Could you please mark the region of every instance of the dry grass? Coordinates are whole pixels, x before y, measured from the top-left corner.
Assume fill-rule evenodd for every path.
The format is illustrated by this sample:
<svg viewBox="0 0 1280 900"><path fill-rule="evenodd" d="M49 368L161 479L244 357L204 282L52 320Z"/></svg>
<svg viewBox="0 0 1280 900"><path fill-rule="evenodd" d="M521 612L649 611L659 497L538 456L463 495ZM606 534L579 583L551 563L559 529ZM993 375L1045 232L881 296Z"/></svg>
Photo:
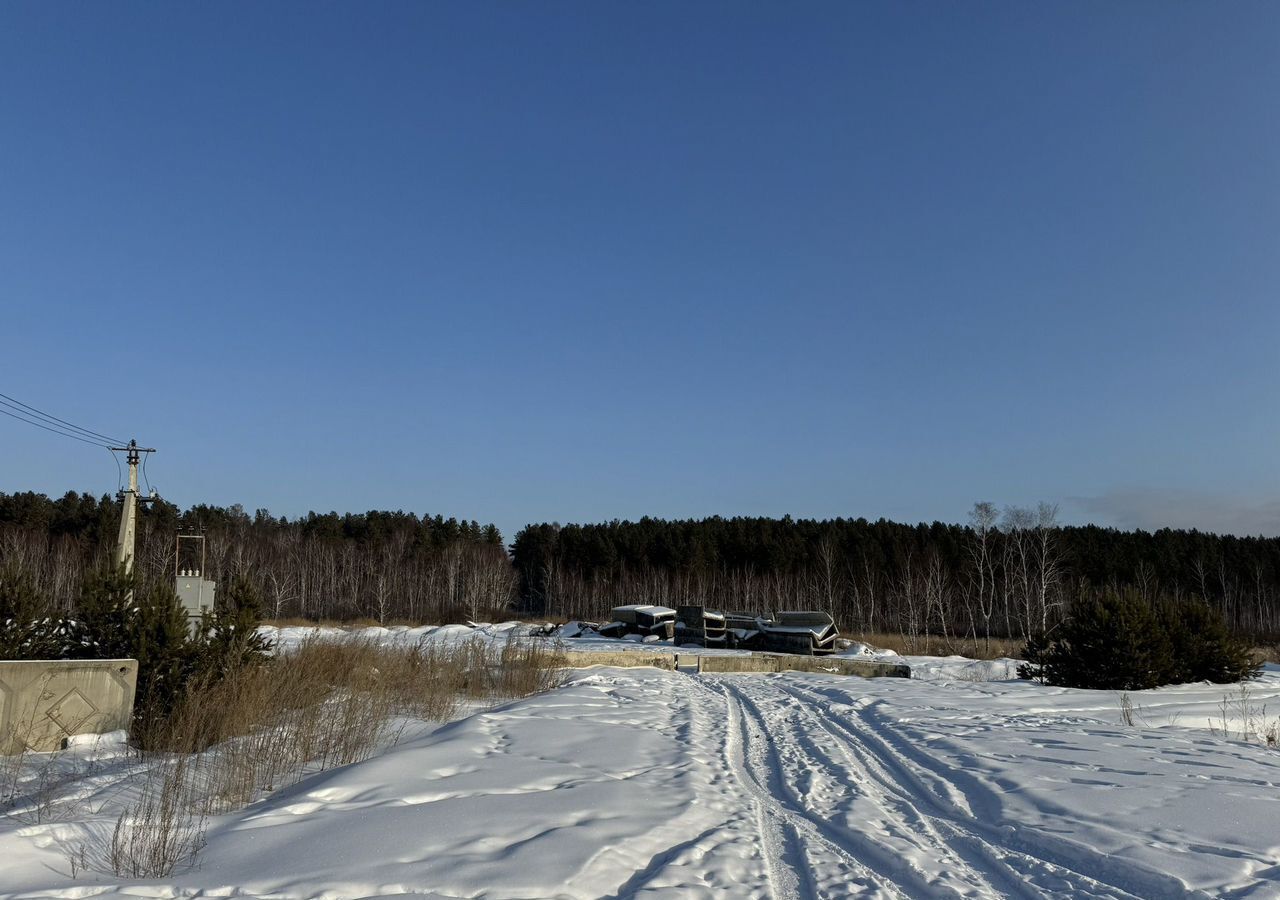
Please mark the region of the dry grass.
<svg viewBox="0 0 1280 900"><path fill-rule="evenodd" d="M563 682L564 655L544 642L509 641L499 647L479 639L390 648L371 641L354 639L345 641L313 640L262 664L242 669L220 680L193 683L179 708L142 740L145 746L164 748L150 755L156 763L138 801L119 816L110 849L110 868L117 876L161 877L195 855L203 843L205 818L241 807L262 793L293 783L305 774L363 760L396 739L408 719L443 721L456 717L465 704L491 704L548 690Z"/></svg>
<svg viewBox="0 0 1280 900"><path fill-rule="evenodd" d="M118 817L110 839L107 864L116 875L137 878L163 877L172 873L178 866L194 857L204 845L207 816L200 810L192 808L190 801L190 772L193 767L193 758L181 754L152 769L138 801ZM88 864L89 855L82 849L81 858Z"/></svg>
<svg viewBox="0 0 1280 900"><path fill-rule="evenodd" d="M904 655L957 655L980 660L989 660L1007 657L1019 658L1024 645L1020 639L992 638L989 643L985 639L949 638L938 635L926 635L912 636L899 633L863 633L855 637L849 634L845 636L880 649L888 649Z"/></svg>
<svg viewBox="0 0 1280 900"><path fill-rule="evenodd" d="M1280 664L1280 643L1267 646L1262 646L1253 648L1252 653L1255 659L1260 662L1265 663Z"/></svg>

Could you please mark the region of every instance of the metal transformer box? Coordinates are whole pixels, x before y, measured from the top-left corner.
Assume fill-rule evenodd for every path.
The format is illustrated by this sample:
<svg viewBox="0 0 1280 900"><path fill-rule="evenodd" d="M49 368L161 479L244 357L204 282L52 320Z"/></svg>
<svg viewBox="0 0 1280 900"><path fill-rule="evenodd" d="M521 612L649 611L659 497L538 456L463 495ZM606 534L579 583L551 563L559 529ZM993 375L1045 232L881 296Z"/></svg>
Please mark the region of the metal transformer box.
<svg viewBox="0 0 1280 900"><path fill-rule="evenodd" d="M215 602L216 583L202 578L197 574L184 574L180 573L176 579L176 593L194 628L204 611L213 611Z"/></svg>

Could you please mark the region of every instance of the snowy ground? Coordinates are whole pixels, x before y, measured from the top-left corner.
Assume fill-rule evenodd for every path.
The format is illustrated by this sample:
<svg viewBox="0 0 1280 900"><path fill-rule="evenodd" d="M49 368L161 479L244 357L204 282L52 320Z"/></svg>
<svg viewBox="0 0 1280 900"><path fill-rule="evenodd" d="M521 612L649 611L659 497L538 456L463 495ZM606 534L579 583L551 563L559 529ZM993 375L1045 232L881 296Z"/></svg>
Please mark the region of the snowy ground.
<svg viewBox="0 0 1280 900"><path fill-rule="evenodd" d="M132 882L71 869L76 846L104 838L133 761L110 750L89 777L67 784L65 802L0 821L0 897L86 897L90 896L344 898L413 894L439 897L540 898L657 897L1280 897L1280 751L1223 735L1220 729L1280 718L1280 668L1271 665L1243 698L1235 687L1195 685L1132 693L1134 726L1124 725L1117 693L1057 689L1004 679L1009 663L910 657L916 678L867 680L818 675L696 675L643 668L581 670L561 690L501 706L408 739L366 762L322 773L213 822L197 865L160 882Z"/></svg>

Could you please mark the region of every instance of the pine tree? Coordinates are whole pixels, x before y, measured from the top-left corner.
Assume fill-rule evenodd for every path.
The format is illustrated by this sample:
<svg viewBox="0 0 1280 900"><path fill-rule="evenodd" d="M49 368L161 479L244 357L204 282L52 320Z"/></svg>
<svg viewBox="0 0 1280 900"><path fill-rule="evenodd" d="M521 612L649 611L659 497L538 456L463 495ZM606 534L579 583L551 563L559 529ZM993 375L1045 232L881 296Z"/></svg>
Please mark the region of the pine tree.
<svg viewBox="0 0 1280 900"><path fill-rule="evenodd" d="M1041 638L1031 640L1023 650L1027 662L1018 669L1019 676L1065 687L1118 690L1138 690L1167 684L1205 681L1231 683L1256 676L1260 670L1246 645L1231 636L1221 618L1201 600L1154 604L1134 589L1079 599L1051 642Z"/></svg>
<svg viewBox="0 0 1280 900"><path fill-rule="evenodd" d="M252 582L244 575L237 575L219 599L215 610L205 615L201 628L200 667L203 673L215 677L221 677L232 670L264 659L271 648L269 641L258 632L262 609L261 598Z"/></svg>
<svg viewBox="0 0 1280 900"><path fill-rule="evenodd" d="M1230 634L1221 617L1199 598L1164 604L1160 614L1171 645L1172 659L1169 683L1208 681L1214 683L1231 683L1255 677L1261 671L1261 663L1255 661L1247 645Z"/></svg>
<svg viewBox="0 0 1280 900"><path fill-rule="evenodd" d="M36 659L55 658L61 655L60 622L47 615L47 602L37 591L29 573L10 562L0 568L0 659Z"/></svg>
<svg viewBox="0 0 1280 900"><path fill-rule="evenodd" d="M1078 601L1049 649L1042 654L1044 680L1051 684L1071 687L1122 690L1150 688L1163 683L1171 664L1171 648L1163 627L1150 604L1134 590L1124 590Z"/></svg>
<svg viewBox="0 0 1280 900"><path fill-rule="evenodd" d="M139 664L134 718L145 735L150 724L172 710L185 687L196 662L195 647L188 634L185 612L172 589L164 583L157 583L144 590L140 590L136 576L120 567L95 573L86 579L79 608L79 616L72 633L76 639L70 656L101 659L134 658Z"/></svg>

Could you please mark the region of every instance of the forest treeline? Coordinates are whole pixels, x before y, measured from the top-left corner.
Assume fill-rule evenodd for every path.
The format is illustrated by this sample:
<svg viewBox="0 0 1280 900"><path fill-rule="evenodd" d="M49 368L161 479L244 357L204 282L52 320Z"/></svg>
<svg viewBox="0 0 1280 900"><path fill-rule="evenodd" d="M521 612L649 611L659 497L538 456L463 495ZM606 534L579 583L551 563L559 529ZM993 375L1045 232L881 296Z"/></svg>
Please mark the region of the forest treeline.
<svg viewBox="0 0 1280 900"><path fill-rule="evenodd" d="M514 615L553 619L603 619L611 607L627 603L704 603L713 608L753 613L806 607L830 611L847 633L898 632L913 640L1030 636L1052 628L1078 598L1131 588L1150 598L1202 597L1221 612L1232 631L1262 642L1280 638L1280 538L1237 537L1170 529L1149 532L1057 524L1056 508L1044 504L1033 510L976 503L966 524L909 524L861 519L719 518L674 521L654 519L582 525L535 524L519 531L509 553L496 526L403 512L311 513L291 520L259 510L201 505L183 511L161 500L140 513L136 564L143 581L171 580L175 562L175 535L182 529L200 529L206 536L208 573L222 584L240 575L253 582L270 618L454 621ZM55 613L73 611L85 573L108 564L118 529L119 505L114 499L71 492L56 500L37 493L0 494L0 561L28 572Z"/></svg>
<svg viewBox="0 0 1280 900"><path fill-rule="evenodd" d="M1052 504L1029 509L977 503L965 525L936 523L912 525L862 519L719 518L673 521L654 519L586 525L533 524L516 535L512 560L520 576L522 601L530 611L550 618L595 617L617 604L703 602L714 608L759 612L796 608L827 610L850 633L899 632L911 638L1027 637L1051 629L1076 599L1131 588L1152 599L1200 596L1221 612L1232 631L1268 642L1280 635L1280 539L1214 535L1193 530L1124 531L1096 526L1061 526Z"/></svg>
<svg viewBox="0 0 1280 900"><path fill-rule="evenodd" d="M238 575L248 579L264 602L264 616L278 618L455 621L489 617L510 610L517 582L497 527L470 521L400 512L371 511L363 514L313 513L290 520L258 509L251 515L240 507L195 506L185 511L161 500L139 510L135 566L143 582L173 581L178 531L204 533L207 572L224 587ZM73 612L85 574L109 565L118 532L120 504L111 498L71 492L56 500L38 493L0 494L0 565L10 564L30 575L55 614Z"/></svg>

